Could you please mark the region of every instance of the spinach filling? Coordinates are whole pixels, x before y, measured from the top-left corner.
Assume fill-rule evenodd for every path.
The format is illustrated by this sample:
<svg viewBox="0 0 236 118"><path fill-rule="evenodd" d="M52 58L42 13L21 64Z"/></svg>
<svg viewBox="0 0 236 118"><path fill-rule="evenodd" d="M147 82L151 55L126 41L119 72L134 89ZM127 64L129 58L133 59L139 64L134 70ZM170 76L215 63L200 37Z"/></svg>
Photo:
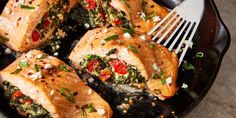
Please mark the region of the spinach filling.
<svg viewBox="0 0 236 118"><path fill-rule="evenodd" d="M113 59L105 57L103 58L100 57L95 55L88 55L79 63L82 68L82 71L85 72L89 72L89 73L98 77L100 77L101 81L105 80L106 82L114 84L127 84L133 86L140 84L145 82L145 78L142 76L140 71L135 67L117 59ZM105 69L106 73L104 75L104 71ZM103 77L103 76L107 78L104 79Z"/></svg>
<svg viewBox="0 0 236 118"><path fill-rule="evenodd" d="M84 6L88 9L88 14L90 23L92 27L98 27L103 26L108 23L110 23L116 26L129 27L129 21L125 18L126 14L124 12L116 10L113 6L110 5L111 0L102 0L99 2L98 2L94 0L80 0L80 1L83 5Z"/></svg>
<svg viewBox="0 0 236 118"><path fill-rule="evenodd" d="M64 6L69 4L69 1L67 0L60 0L57 4L53 5L50 9L49 7L49 11L45 14L44 15L41 19L39 23L36 27L35 32L36 30L39 34L41 39L44 38L46 33L55 26L62 22L62 21L64 17L65 11Z"/></svg>
<svg viewBox="0 0 236 118"><path fill-rule="evenodd" d="M38 104L29 97L21 93L21 91L16 87L10 84L9 82L5 81L4 81L2 85L3 85L4 92L4 96L9 100L9 104L12 108L17 109L20 114L30 118L52 118L47 110L42 107L42 106Z"/></svg>

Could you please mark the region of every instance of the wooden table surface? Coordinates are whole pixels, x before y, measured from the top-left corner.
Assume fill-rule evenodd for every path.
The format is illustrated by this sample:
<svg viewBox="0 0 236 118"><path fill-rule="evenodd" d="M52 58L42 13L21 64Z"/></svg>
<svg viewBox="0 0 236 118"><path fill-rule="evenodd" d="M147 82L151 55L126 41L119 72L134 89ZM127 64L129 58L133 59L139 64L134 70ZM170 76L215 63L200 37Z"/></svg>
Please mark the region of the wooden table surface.
<svg viewBox="0 0 236 118"><path fill-rule="evenodd" d="M212 87L206 96L194 110L189 114L188 114L186 118L236 118L236 0L214 0L217 6L220 13L221 17L226 25L230 31L231 35L231 45L223 60L221 67L218 74L217 78Z"/></svg>

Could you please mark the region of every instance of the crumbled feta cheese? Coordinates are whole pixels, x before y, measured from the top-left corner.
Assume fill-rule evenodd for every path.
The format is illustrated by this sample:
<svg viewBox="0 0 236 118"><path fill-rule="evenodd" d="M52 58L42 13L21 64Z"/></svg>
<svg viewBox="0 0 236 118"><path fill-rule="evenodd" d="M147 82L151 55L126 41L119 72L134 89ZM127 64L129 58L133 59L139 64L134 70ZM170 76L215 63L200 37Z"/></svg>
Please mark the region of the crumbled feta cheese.
<svg viewBox="0 0 236 118"><path fill-rule="evenodd" d="M52 68L52 65L51 64L47 64L43 67L46 69L48 69Z"/></svg>
<svg viewBox="0 0 236 118"><path fill-rule="evenodd" d="M89 95L93 94L92 93L92 89L89 89L88 92Z"/></svg>
<svg viewBox="0 0 236 118"><path fill-rule="evenodd" d="M27 59L23 59L19 62L24 63L28 63L28 60Z"/></svg>
<svg viewBox="0 0 236 118"><path fill-rule="evenodd" d="M9 15L11 12L11 10L10 9L6 7L4 11L5 11L5 13Z"/></svg>
<svg viewBox="0 0 236 118"><path fill-rule="evenodd" d="M184 83L183 83L181 87L181 88L185 89L188 88L188 85Z"/></svg>
<svg viewBox="0 0 236 118"><path fill-rule="evenodd" d="M162 19L158 16L155 16L152 18L154 22L157 22L161 20Z"/></svg>
<svg viewBox="0 0 236 118"><path fill-rule="evenodd" d="M106 27L103 31L103 33L107 33L108 31L108 29Z"/></svg>
<svg viewBox="0 0 236 118"><path fill-rule="evenodd" d="M190 47L192 50L193 42L191 42L188 44L188 40L184 40L184 44L186 45L189 45L189 49Z"/></svg>
<svg viewBox="0 0 236 118"><path fill-rule="evenodd" d="M30 53L29 52L26 56L26 58L33 58L33 55Z"/></svg>
<svg viewBox="0 0 236 118"><path fill-rule="evenodd" d="M146 19L146 14L143 12L142 12L140 17L144 20L146 20L145 17Z"/></svg>
<svg viewBox="0 0 236 118"><path fill-rule="evenodd" d="M5 52L6 54L10 54L12 52L11 49L7 48L6 47Z"/></svg>
<svg viewBox="0 0 236 118"><path fill-rule="evenodd" d="M129 39L133 37L127 32L123 34L125 38L128 38Z"/></svg>
<svg viewBox="0 0 236 118"><path fill-rule="evenodd" d="M42 74L40 70L39 72L37 72L31 75L30 78L34 81L40 78L42 78Z"/></svg>
<svg viewBox="0 0 236 118"><path fill-rule="evenodd" d="M22 67L18 66L17 65L16 69L20 69Z"/></svg>
<svg viewBox="0 0 236 118"><path fill-rule="evenodd" d="M57 52L56 52L52 55L57 56L60 54Z"/></svg>
<svg viewBox="0 0 236 118"><path fill-rule="evenodd" d="M145 35L141 35L139 38L145 41L146 40L146 36Z"/></svg>
<svg viewBox="0 0 236 118"><path fill-rule="evenodd" d="M90 83L94 82L94 79L93 78L89 78L88 81Z"/></svg>
<svg viewBox="0 0 236 118"><path fill-rule="evenodd" d="M43 58L44 55L43 54L39 54L35 57L38 59Z"/></svg>
<svg viewBox="0 0 236 118"><path fill-rule="evenodd" d="M153 69L159 71L160 69L159 65L158 67L156 63L153 64Z"/></svg>
<svg viewBox="0 0 236 118"><path fill-rule="evenodd" d="M172 77L168 77L166 80L166 84L171 84L172 82Z"/></svg>
<svg viewBox="0 0 236 118"><path fill-rule="evenodd" d="M64 30L58 29L57 33L56 34L63 38L66 36L66 32L62 31ZM56 43L58 43L57 41Z"/></svg>
<svg viewBox="0 0 236 118"><path fill-rule="evenodd" d="M56 49L59 49L60 47L60 45L56 45Z"/></svg>
<svg viewBox="0 0 236 118"><path fill-rule="evenodd" d="M90 24L89 23L85 23L84 26L86 29L90 28Z"/></svg>
<svg viewBox="0 0 236 118"><path fill-rule="evenodd" d="M65 19L64 18L62 14L60 13L61 14L57 14L58 18L61 20Z"/></svg>
<svg viewBox="0 0 236 118"><path fill-rule="evenodd" d="M98 108L97 111L98 114L102 116L105 115L105 110L102 108Z"/></svg>
<svg viewBox="0 0 236 118"><path fill-rule="evenodd" d="M55 90L51 90L50 94L52 97L55 93Z"/></svg>
<svg viewBox="0 0 236 118"><path fill-rule="evenodd" d="M102 39L100 42L103 46L106 42L106 41Z"/></svg>

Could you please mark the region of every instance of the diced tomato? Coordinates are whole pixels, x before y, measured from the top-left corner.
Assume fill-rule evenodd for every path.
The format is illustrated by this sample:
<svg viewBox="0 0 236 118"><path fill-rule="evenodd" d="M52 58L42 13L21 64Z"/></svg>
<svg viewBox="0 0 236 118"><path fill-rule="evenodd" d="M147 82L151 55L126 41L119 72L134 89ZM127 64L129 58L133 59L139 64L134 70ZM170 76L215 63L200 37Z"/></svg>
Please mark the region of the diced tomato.
<svg viewBox="0 0 236 118"><path fill-rule="evenodd" d="M94 59L88 64L87 68L89 72L91 72L99 65L100 61L96 59Z"/></svg>
<svg viewBox="0 0 236 118"><path fill-rule="evenodd" d="M110 61L111 66L116 70L114 71L120 74L126 74L127 72L127 67L125 63L125 62L118 60L114 60Z"/></svg>
<svg viewBox="0 0 236 118"><path fill-rule="evenodd" d="M31 37L33 42L37 42L39 40L40 36L39 32L36 30L34 30Z"/></svg>
<svg viewBox="0 0 236 118"><path fill-rule="evenodd" d="M103 19L105 19L105 14L104 13L100 13L100 17Z"/></svg>
<svg viewBox="0 0 236 118"><path fill-rule="evenodd" d="M25 100L21 98L17 100L19 101L18 102L22 104L25 104L26 102L32 104L33 102L34 101L30 99L26 100Z"/></svg>
<svg viewBox="0 0 236 118"><path fill-rule="evenodd" d="M111 73L109 69L107 68L101 71L100 80L105 81L106 81L111 77Z"/></svg>
<svg viewBox="0 0 236 118"><path fill-rule="evenodd" d="M46 19L48 16L48 12L44 14L43 19Z"/></svg>
<svg viewBox="0 0 236 118"><path fill-rule="evenodd" d="M87 0L88 4L89 4L88 8L91 10L94 10L96 7L96 2L93 0Z"/></svg>
<svg viewBox="0 0 236 118"><path fill-rule="evenodd" d="M43 24L44 29L48 29L49 28L51 24L50 19L49 21L48 19L44 21Z"/></svg>
<svg viewBox="0 0 236 118"><path fill-rule="evenodd" d="M123 21L120 19L118 19L114 21L115 25L119 26L123 24Z"/></svg>
<svg viewBox="0 0 236 118"><path fill-rule="evenodd" d="M12 98L16 98L22 96L24 94L19 90L18 90L11 95Z"/></svg>
<svg viewBox="0 0 236 118"><path fill-rule="evenodd" d="M25 102L27 102L31 104L33 103L33 100L29 99L30 100L25 100Z"/></svg>

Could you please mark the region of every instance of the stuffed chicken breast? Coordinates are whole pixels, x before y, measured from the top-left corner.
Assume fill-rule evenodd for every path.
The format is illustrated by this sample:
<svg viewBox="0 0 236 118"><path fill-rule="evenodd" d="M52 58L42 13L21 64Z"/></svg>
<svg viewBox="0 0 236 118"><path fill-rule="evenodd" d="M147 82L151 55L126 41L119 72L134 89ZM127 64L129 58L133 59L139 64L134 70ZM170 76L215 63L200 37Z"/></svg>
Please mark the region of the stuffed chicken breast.
<svg viewBox="0 0 236 118"><path fill-rule="evenodd" d="M111 83L117 85L125 84L131 87L142 89L147 89L148 92L159 97L159 98L163 100L170 97L174 95L176 91L176 84L178 64L178 60L176 55L160 45L150 41L150 37L143 35L136 34L133 30L129 29L117 28L99 28L87 32L78 43L70 55L69 58L74 66L80 70L98 76L100 80L106 83Z"/></svg>
<svg viewBox="0 0 236 118"><path fill-rule="evenodd" d="M82 82L74 70L63 62L56 58L43 53L37 50L33 50L25 54L24 54L14 62L4 69L0 71L0 82L3 88L5 97L9 100L10 106L16 109L20 114L28 117L55 118L110 118L112 115L112 111L110 107L107 102L103 100L100 96Z"/></svg>
<svg viewBox="0 0 236 118"><path fill-rule="evenodd" d="M97 27L111 24L114 26L118 26L129 27L133 28L137 31L142 33L146 33L150 31L158 22L166 16L169 12L166 8L159 5L152 0L80 0L80 3L89 11L90 21L90 22L93 27Z"/></svg>
<svg viewBox="0 0 236 118"><path fill-rule="evenodd" d="M50 38L57 27L64 19L64 15L73 7L79 2L76 0L9 0L9 1L5 7L0 17L0 41L4 43L13 50L22 52L27 51L31 49L39 47L41 44L51 39L52 38Z"/></svg>

